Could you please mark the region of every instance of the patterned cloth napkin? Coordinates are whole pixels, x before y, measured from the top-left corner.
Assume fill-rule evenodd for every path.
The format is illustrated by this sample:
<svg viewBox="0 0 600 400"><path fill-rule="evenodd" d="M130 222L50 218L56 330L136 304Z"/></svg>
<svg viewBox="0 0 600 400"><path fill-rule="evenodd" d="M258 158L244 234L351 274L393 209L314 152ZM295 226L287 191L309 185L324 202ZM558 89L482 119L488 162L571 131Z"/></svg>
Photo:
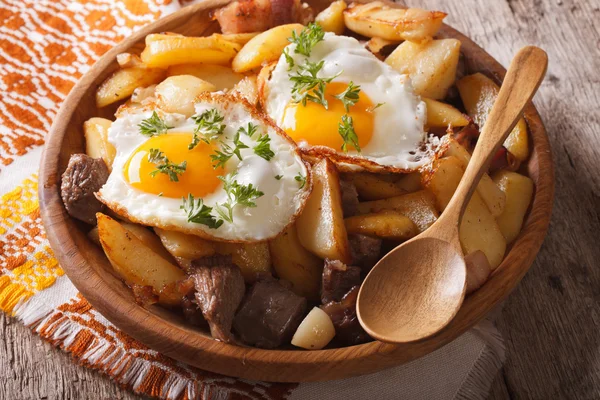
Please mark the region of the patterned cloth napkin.
<svg viewBox="0 0 600 400"><path fill-rule="evenodd" d="M181 4L175 0L79 0L0 0L0 196L0 309L21 321L41 337L73 355L76 361L90 368L103 371L115 381L135 392L166 399L346 399L350 398L407 399L427 399L482 398L486 396L492 381L504 359L502 338L490 322L484 322L447 346L417 361L379 373L351 379L324 383L280 384L247 381L218 375L181 364L154 351L120 331L94 309L76 290L54 258L41 224L37 194L37 170L44 140L59 107L74 84L103 53L138 28L180 8Z"/></svg>

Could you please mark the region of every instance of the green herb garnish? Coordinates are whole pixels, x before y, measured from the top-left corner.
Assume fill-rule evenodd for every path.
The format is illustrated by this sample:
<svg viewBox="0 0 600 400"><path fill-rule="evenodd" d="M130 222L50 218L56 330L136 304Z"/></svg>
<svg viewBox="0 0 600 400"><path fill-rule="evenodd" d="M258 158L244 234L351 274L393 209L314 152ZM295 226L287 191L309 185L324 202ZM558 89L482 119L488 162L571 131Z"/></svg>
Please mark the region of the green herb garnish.
<svg viewBox="0 0 600 400"><path fill-rule="evenodd" d="M306 182L306 177L302 175L300 174L302 173L297 173L299 174L295 176L295 180L299 182L300 186L300 190L301 189L305 186Z"/></svg>
<svg viewBox="0 0 600 400"><path fill-rule="evenodd" d="M253 149L255 154L268 161L270 161L276 154L271 150L270 146L270 142L271 138L266 134L259 136L257 141L258 143Z"/></svg>
<svg viewBox="0 0 600 400"><path fill-rule="evenodd" d="M156 111L153 111L152 116L149 118L142 120L140 124L138 125L140 133L146 136L151 137L157 135L165 134L168 129L174 128L167 125L164 120L160 118Z"/></svg>
<svg viewBox="0 0 600 400"><path fill-rule="evenodd" d="M308 26L303 29L299 35L294 31L292 31L292 37L288 39L291 43L296 44L295 53L301 54L307 57L311 55L310 54L315 45L324 39L325 32L323 30L321 26L311 21Z"/></svg>
<svg viewBox="0 0 600 400"><path fill-rule="evenodd" d="M354 129L353 120L349 115L344 115L339 125L338 131L344 142L341 147L342 151L347 152L348 150L348 144L352 145L356 149L357 153L361 151L358 141L358 137Z"/></svg>
<svg viewBox="0 0 600 400"><path fill-rule="evenodd" d="M201 140L208 144L222 134L225 128L225 124L222 124L224 117L215 109L205 110L202 114L191 117L196 122L196 127L193 133L193 139L188 148L190 150L197 146Z"/></svg>
<svg viewBox="0 0 600 400"><path fill-rule="evenodd" d="M360 86L355 86L351 80L348 86L345 91L340 94L333 96L342 102L346 111L349 112L349 108L355 104L359 101Z"/></svg>
<svg viewBox="0 0 600 400"><path fill-rule="evenodd" d="M186 160L179 164L174 164L165 156L163 152L158 149L152 148L148 156L148 162L155 164L157 168L150 173L151 176L154 177L159 173L163 173L169 176L170 181L179 182L178 176L184 173L187 166Z"/></svg>
<svg viewBox="0 0 600 400"><path fill-rule="evenodd" d="M219 167L224 168L228 160L235 154L241 162L242 158L240 151L241 149L250 148L240 140L240 132L242 129L241 127L235 134L233 140L235 147L233 148L227 144L221 141L221 150L217 150L215 154L211 155L211 159L213 162L213 166L215 169Z"/></svg>
<svg viewBox="0 0 600 400"><path fill-rule="evenodd" d="M277 180L281 180L283 177L283 175L276 175L275 178Z"/></svg>
<svg viewBox="0 0 600 400"><path fill-rule="evenodd" d="M220 176L219 179L223 182L225 192L227 193L228 199L225 203L215 205L215 210L220 217L230 223L233 223L233 210L236 205L241 205L247 207L256 207L255 200L264 195L264 193L260 191L251 184L245 185L240 184L234 179L236 175L235 173L229 173L224 177Z"/></svg>
<svg viewBox="0 0 600 400"><path fill-rule="evenodd" d="M298 67L298 73L289 75L290 81L294 83L292 90L292 100L296 103L301 103L305 107L308 100L322 105L328 110L328 103L325 97L325 85L330 82L339 75L339 73L333 77L325 78L318 78L317 75L324 65L324 61L322 61L315 63L305 60L304 64Z"/></svg>
<svg viewBox="0 0 600 400"><path fill-rule="evenodd" d="M258 126L254 124L251 122L249 122L247 128L243 127L240 127L238 131L239 132L240 132L251 138L252 138L255 133L257 132Z"/></svg>
<svg viewBox="0 0 600 400"><path fill-rule="evenodd" d="M223 220L217 219L211 214L213 208L205 205L204 204L201 198L195 200L192 194L188 194L188 198L182 197L183 203L184 204L179 207L187 213L187 221L190 222L206 225L212 229L217 229L223 224Z"/></svg>

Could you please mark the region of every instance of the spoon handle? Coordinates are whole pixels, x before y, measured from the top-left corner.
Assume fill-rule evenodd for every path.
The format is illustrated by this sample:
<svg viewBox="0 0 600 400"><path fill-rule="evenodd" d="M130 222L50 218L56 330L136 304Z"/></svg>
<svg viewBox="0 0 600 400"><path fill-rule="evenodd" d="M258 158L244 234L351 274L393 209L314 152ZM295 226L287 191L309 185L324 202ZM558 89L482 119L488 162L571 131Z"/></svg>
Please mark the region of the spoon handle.
<svg viewBox="0 0 600 400"><path fill-rule="evenodd" d="M459 226L466 207L480 179L489 166L494 156L520 118L526 105L531 99L544 78L547 66L547 54L537 47L529 46L521 49L516 55L512 61L495 102L481 132L469 163L453 197L444 211L444 219L454 219L454 226Z"/></svg>

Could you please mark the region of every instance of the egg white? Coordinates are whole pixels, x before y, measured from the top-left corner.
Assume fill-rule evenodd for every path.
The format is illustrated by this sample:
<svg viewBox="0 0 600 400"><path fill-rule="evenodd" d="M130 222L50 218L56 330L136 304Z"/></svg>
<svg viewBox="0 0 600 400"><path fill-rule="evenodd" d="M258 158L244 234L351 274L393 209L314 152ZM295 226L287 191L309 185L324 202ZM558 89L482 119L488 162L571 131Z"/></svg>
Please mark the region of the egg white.
<svg viewBox="0 0 600 400"><path fill-rule="evenodd" d="M271 150L276 154L269 162L254 153L252 148L257 144L258 133L251 138L244 135L241 139L250 148L241 150L242 162L235 155L226 164L222 174L237 172L236 179L242 185L251 184L265 194L255 201L256 207L235 206L233 213L233 224L226 221L217 229L212 229L205 225L188 222L186 212L180 208L183 199L167 198L133 188L126 180L123 168L133 152L149 138L140 134L138 125L156 110L167 125L173 127L165 134L193 132L195 125L191 118L187 119L182 114L166 113L153 107L122 109L108 132L108 140L117 148L112 171L106 183L97 194L98 198L114 211L134 222L149 226L175 230L217 240L236 242L252 242L270 239L285 229L302 210L311 189L310 173L293 141L271 123L258 114L254 109L242 100L224 94L209 94L195 104L196 115L216 107L224 118L225 129L220 139L231 146L234 134L241 126L246 127L250 121L259 127L259 133L269 134ZM212 194L203 197L204 204L211 207L226 200L227 196L221 184ZM297 174L306 177L306 184L302 189L296 178ZM281 174L281 179L275 179Z"/></svg>
<svg viewBox="0 0 600 400"><path fill-rule="evenodd" d="M398 170L412 170L426 164L429 152L424 151L427 137L424 127L426 120L426 104L414 93L409 77L399 73L378 59L354 38L326 33L324 39L314 47L308 59L312 62L324 61L323 67L317 77L331 77L339 74L332 82L353 83L360 86L361 92L367 95L374 104L383 103L374 110L374 131L370 142L358 152L350 145L350 151L344 153L339 149L332 149L321 146L312 146L304 141L297 143L302 150L313 150L308 154L329 153L337 153L337 162L345 164L354 164L369 169L377 165ZM275 66L267 83L266 98L262 100L267 112L283 130L296 127L295 112L286 112L286 108L292 101L291 95L293 84L289 78L290 73L295 73L306 57L295 52L296 44L289 44L286 51L294 59L294 67L290 70L286 58L282 55Z"/></svg>

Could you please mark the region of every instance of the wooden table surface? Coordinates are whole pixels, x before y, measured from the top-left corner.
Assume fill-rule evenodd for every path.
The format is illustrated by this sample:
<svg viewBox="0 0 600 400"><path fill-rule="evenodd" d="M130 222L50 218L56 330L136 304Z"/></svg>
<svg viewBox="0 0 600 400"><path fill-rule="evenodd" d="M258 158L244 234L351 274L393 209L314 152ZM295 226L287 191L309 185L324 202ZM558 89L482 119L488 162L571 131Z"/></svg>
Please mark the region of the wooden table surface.
<svg viewBox="0 0 600 400"><path fill-rule="evenodd" d="M534 100L550 135L556 167L556 198L550 232L531 270L505 304L497 323L505 339L507 350L507 360L490 393L490 399L600 399L600 245L596 241L600 236L600 23L600 0L407 0L407 5L446 11L449 15L446 21L473 39L506 66L515 52L524 45L533 44L547 50L550 62L547 77ZM136 399L140 398L122 390L105 377L73 363L70 357L44 342L16 321L0 315L0 381L0 399Z"/></svg>

